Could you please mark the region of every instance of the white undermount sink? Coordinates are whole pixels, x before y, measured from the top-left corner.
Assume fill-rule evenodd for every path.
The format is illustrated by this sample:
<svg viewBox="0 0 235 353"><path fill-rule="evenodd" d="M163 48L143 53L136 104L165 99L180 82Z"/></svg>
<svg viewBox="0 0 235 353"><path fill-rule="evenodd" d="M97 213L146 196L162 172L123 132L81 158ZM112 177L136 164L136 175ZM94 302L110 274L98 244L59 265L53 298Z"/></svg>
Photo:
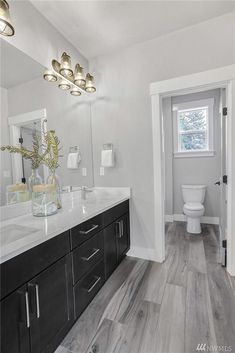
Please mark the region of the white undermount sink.
<svg viewBox="0 0 235 353"><path fill-rule="evenodd" d="M5 246L11 243L19 240L29 236L38 231L38 229L33 228L19 225L13 224L9 224L11 225L6 225L5 227L1 228L1 232L0 241L1 246Z"/></svg>

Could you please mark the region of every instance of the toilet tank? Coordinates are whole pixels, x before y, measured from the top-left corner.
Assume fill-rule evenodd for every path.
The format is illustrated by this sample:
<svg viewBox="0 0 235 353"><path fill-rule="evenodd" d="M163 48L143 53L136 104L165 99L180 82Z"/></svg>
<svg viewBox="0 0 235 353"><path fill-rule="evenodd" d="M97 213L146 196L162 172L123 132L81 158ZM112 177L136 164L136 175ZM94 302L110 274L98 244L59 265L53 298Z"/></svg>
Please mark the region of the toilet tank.
<svg viewBox="0 0 235 353"><path fill-rule="evenodd" d="M206 186L204 185L182 185L182 191L184 203L193 202L201 203L203 204L205 196L206 188Z"/></svg>

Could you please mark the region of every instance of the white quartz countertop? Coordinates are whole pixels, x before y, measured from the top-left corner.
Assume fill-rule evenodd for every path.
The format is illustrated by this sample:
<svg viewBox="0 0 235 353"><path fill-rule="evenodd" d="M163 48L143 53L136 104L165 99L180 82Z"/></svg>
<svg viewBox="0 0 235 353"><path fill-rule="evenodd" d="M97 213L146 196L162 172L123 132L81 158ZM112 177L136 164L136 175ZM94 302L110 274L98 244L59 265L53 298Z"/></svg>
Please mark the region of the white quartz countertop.
<svg viewBox="0 0 235 353"><path fill-rule="evenodd" d="M86 194L86 200L81 200L81 191L72 192L62 195L62 208L57 214L46 217L34 217L31 212L28 212L28 205L27 208L27 214L1 221L1 233L0 264L38 245L85 221L130 198L130 188L93 188L92 191Z"/></svg>

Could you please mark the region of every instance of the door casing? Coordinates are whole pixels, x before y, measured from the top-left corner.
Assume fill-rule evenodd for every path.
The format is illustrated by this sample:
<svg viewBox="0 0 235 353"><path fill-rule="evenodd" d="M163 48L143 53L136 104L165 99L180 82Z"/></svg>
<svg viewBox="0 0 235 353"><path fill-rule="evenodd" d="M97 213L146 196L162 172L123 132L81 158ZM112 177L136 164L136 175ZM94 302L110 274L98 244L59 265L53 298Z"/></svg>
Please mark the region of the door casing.
<svg viewBox="0 0 235 353"><path fill-rule="evenodd" d="M165 260L165 226L164 213L165 185L165 168L164 145L163 147L164 140L162 108L162 99L168 97L181 94L197 92L217 88L226 88L226 97L228 112L228 134L227 138L228 152L227 157L228 167L228 189L227 212L227 271L235 277L235 216L234 212L235 208L235 65L231 65L190 75L184 76L162 81L156 82L150 84L150 90L152 110L152 125L153 147L154 190L154 216L155 238L155 261L162 262Z"/></svg>

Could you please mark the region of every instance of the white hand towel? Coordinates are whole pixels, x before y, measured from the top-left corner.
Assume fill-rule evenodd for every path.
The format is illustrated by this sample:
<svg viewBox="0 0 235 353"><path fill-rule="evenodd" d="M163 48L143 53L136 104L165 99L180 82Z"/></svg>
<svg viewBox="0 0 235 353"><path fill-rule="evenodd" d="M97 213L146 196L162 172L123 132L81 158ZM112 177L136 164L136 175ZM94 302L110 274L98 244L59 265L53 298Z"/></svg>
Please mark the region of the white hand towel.
<svg viewBox="0 0 235 353"><path fill-rule="evenodd" d="M67 164L67 168L70 169L77 169L79 164L81 160L81 157L79 152L75 152L73 153L69 153L68 155Z"/></svg>
<svg viewBox="0 0 235 353"><path fill-rule="evenodd" d="M113 150L102 150L101 155L101 166L104 167L113 167L114 165L114 154Z"/></svg>

